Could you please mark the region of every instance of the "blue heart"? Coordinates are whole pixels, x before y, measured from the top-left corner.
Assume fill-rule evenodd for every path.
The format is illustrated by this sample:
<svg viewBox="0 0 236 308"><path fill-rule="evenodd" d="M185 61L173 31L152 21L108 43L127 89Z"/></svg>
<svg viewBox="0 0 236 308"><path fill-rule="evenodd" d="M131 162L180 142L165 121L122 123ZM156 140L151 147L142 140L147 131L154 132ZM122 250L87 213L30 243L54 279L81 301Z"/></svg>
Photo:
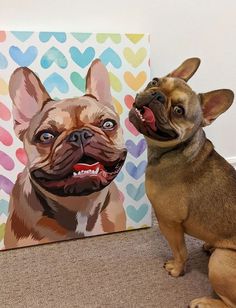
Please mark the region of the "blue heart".
<svg viewBox="0 0 236 308"><path fill-rule="evenodd" d="M135 179L138 180L142 175L143 177L146 167L147 163L146 161L142 161L142 163L141 161L137 167L133 162L128 162L126 165L126 169L129 175Z"/></svg>
<svg viewBox="0 0 236 308"><path fill-rule="evenodd" d="M12 31L11 33L18 39L22 42L26 41L33 33L34 32L26 31Z"/></svg>
<svg viewBox="0 0 236 308"><path fill-rule="evenodd" d="M1 52L0 55L0 69L5 69L8 65L8 63L6 58Z"/></svg>
<svg viewBox="0 0 236 308"><path fill-rule="evenodd" d="M82 43L88 39L91 35L91 33L78 33L72 32L74 33L71 33L74 38L75 38Z"/></svg>
<svg viewBox="0 0 236 308"><path fill-rule="evenodd" d="M44 81L44 85L46 89L49 93L55 88L56 88L62 93L67 93L69 89L69 87L67 83L63 77L57 73L53 73Z"/></svg>
<svg viewBox="0 0 236 308"><path fill-rule="evenodd" d="M37 56L38 52L37 48L34 46L29 46L25 52L23 52L16 46L11 46L9 50L10 55L15 62L20 66L29 66L34 61Z"/></svg>
<svg viewBox="0 0 236 308"><path fill-rule="evenodd" d="M88 47L83 53L76 47L71 47L69 51L70 51L71 56L74 62L82 68L84 68L92 61L95 56L95 51L93 47Z"/></svg>
<svg viewBox="0 0 236 308"><path fill-rule="evenodd" d="M40 32L39 34L39 38L41 42L45 42L49 41L52 36L56 38L55 39L61 43L64 43L66 40L66 33L62 32Z"/></svg>
<svg viewBox="0 0 236 308"><path fill-rule="evenodd" d="M128 194L133 200L138 201L144 196L145 192L145 185L146 184L142 183L137 187L139 188L137 188L132 184L131 183L127 185L126 189Z"/></svg>
<svg viewBox="0 0 236 308"><path fill-rule="evenodd" d="M112 48L108 48L103 51L103 52L100 56L100 58L104 65L108 65L106 64L110 63L116 68L120 68L122 64L121 58L119 56Z"/></svg>
<svg viewBox="0 0 236 308"><path fill-rule="evenodd" d="M41 66L46 69L47 68L49 68L54 62L61 68L66 68L68 64L67 60L63 53L58 49L54 47L51 47L44 55L41 60Z"/></svg>
<svg viewBox="0 0 236 308"><path fill-rule="evenodd" d="M124 178L124 173L121 171L120 171L115 180L118 182L122 182Z"/></svg>
<svg viewBox="0 0 236 308"><path fill-rule="evenodd" d="M132 140L128 139L130 140L127 140L125 144L127 149L130 154L136 158L138 158L146 149L146 143L145 139L141 139L138 143L137 146Z"/></svg>
<svg viewBox="0 0 236 308"><path fill-rule="evenodd" d="M129 205L127 206L126 211L129 217L130 218L137 223L141 221L144 218L148 211L149 206L146 204L142 204L139 208L133 207L135 206Z"/></svg>
<svg viewBox="0 0 236 308"><path fill-rule="evenodd" d="M0 202L0 215L3 214L7 215L6 216L8 215L8 211L9 203L5 200L1 199Z"/></svg>

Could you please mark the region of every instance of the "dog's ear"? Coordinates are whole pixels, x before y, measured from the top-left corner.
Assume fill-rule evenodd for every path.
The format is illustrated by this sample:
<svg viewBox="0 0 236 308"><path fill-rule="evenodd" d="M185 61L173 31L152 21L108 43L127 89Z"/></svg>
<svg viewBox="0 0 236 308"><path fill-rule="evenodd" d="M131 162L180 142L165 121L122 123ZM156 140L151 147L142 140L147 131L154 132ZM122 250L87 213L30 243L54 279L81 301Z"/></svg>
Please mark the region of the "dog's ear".
<svg viewBox="0 0 236 308"><path fill-rule="evenodd" d="M201 62L199 58L190 58L186 60L179 66L179 67L169 74L168 73L167 77L175 77L180 78L186 81L187 82L194 74L198 68Z"/></svg>
<svg viewBox="0 0 236 308"><path fill-rule="evenodd" d="M96 97L98 101L111 107L113 106L112 103L112 98L110 90L110 85L109 76L108 72L106 68L99 59L95 59L92 63L87 74L86 79L86 94L88 94L92 95Z"/></svg>
<svg viewBox="0 0 236 308"><path fill-rule="evenodd" d="M24 67L20 67L15 70L11 76L9 83L9 93L11 98L13 102L13 112L14 128L15 132L19 139L23 140L23 136L29 125L29 123L33 116L42 108L43 104L51 99L38 77L28 68Z"/></svg>
<svg viewBox="0 0 236 308"><path fill-rule="evenodd" d="M201 102L202 109L203 115L203 121L202 125L205 126L210 125L215 119L229 108L233 102L234 97L234 93L231 90L227 89L220 89L222 90L217 90L205 93L199 94Z"/></svg>

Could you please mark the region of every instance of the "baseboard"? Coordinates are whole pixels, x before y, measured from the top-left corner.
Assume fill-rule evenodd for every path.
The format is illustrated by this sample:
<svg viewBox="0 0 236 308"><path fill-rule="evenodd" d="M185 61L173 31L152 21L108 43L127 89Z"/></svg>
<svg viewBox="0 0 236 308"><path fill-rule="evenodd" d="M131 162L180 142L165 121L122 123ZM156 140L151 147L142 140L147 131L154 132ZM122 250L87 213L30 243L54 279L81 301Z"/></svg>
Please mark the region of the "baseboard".
<svg viewBox="0 0 236 308"><path fill-rule="evenodd" d="M228 161L235 169L236 167L236 156L232 157L229 157L225 159Z"/></svg>

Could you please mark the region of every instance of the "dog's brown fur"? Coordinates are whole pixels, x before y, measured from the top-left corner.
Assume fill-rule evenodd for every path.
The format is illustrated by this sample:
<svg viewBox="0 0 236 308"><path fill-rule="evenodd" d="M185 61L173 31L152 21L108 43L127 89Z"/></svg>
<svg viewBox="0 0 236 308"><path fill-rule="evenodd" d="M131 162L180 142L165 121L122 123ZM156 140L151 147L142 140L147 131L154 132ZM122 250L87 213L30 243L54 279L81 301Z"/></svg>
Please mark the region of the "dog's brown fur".
<svg viewBox="0 0 236 308"><path fill-rule="evenodd" d="M209 279L215 291L221 299L215 299L204 297L193 300L190 304L191 308L216 307L236 307L236 173L233 167L215 151L211 142L206 138L202 127L208 125L223 112L229 108L233 101L233 92L225 89L197 95L185 82L193 75L200 63L200 59L192 58L185 61L181 66L164 78L154 79L142 92L137 95L134 106L130 112L130 120L140 132L144 134L148 145L148 165L146 171L146 191L155 211L161 231L167 240L172 250L174 258L166 262L164 266L168 273L175 277L182 275L187 258L187 251L184 238L184 232L209 243L204 247L213 251L209 263ZM150 128L144 112L144 106L150 108L155 116L156 131Z"/></svg>
<svg viewBox="0 0 236 308"><path fill-rule="evenodd" d="M120 169L126 157L122 132L117 114L112 103L108 73L106 69L99 60L95 60L88 71L86 83L86 95L80 97L55 101L51 98L38 78L29 68L18 68L12 75L9 85L9 89L13 104L14 129L17 136L22 140L27 154L28 160L26 167L18 177L12 192L10 202L10 210L7 222L4 241L6 249L79 237L123 230L126 228L126 218L121 198L113 179ZM97 175L90 174L72 175L76 164L86 162L83 160L89 160L88 165L98 162L103 166ZM113 129L106 129L103 125L106 121L110 125L115 122ZM42 135L46 130L46 137L52 137L51 141L42 140Z"/></svg>

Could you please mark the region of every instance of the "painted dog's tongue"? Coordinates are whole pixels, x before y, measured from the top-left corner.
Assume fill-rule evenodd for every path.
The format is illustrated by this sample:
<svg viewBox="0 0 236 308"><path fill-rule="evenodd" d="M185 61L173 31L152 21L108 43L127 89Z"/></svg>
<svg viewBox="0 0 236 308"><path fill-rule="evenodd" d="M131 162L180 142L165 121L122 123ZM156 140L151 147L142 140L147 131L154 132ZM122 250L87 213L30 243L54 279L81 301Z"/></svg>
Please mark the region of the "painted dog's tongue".
<svg viewBox="0 0 236 308"><path fill-rule="evenodd" d="M155 131L157 129L156 124L155 117L151 109L145 106L143 107L144 109L144 113L142 115L145 120L152 129L153 130Z"/></svg>

